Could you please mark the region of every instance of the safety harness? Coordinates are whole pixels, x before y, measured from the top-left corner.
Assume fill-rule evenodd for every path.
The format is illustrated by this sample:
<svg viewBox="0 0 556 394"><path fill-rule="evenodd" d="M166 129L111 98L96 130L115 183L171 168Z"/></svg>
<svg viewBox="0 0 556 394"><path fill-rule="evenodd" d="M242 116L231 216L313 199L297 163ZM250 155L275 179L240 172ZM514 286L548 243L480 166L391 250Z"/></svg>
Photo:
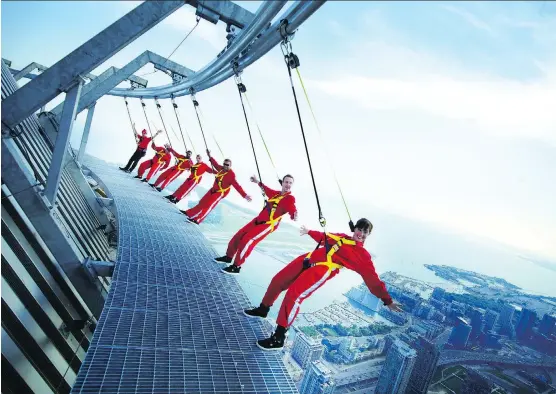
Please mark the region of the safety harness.
<svg viewBox="0 0 556 394"><path fill-rule="evenodd" d="M271 228L271 231L274 231L276 225L280 222L283 215L278 217L279 218L274 218L275 213L278 206L282 199L289 195L289 192L288 194L282 195L283 194L278 194L267 200L266 208L269 210L269 220L261 223L268 224L270 224ZM272 203L272 208L271 206Z"/></svg>
<svg viewBox="0 0 556 394"><path fill-rule="evenodd" d="M178 161L177 168L177 169L181 171L185 171L187 168L181 168L182 164L186 163L191 160L187 158L182 158L176 157L177 163Z"/></svg>
<svg viewBox="0 0 556 394"><path fill-rule="evenodd" d="M337 242L328 249L326 256L326 261L322 262L310 263L310 258L314 252L320 247L321 243L320 241L316 248L312 251L308 253L304 259L304 268L309 268L313 266L318 266L322 265L327 266L329 271L343 268L344 266L340 264L334 263L332 260L332 256L339 250L342 245L356 245L355 241L347 238L338 236L328 233L329 234L324 234L325 238L327 235L332 239Z"/></svg>
<svg viewBox="0 0 556 394"><path fill-rule="evenodd" d="M161 164L162 164L166 161L162 159L165 155L167 153L163 150L159 150L161 151L157 151L156 154L158 157L158 163Z"/></svg>
<svg viewBox="0 0 556 394"><path fill-rule="evenodd" d="M201 163L191 166L190 172L190 176L189 179L193 179L195 183L198 183L202 175L197 175L198 168L203 164Z"/></svg>
<svg viewBox="0 0 556 394"><path fill-rule="evenodd" d="M224 176L229 172L227 171L225 172L219 171L215 176L217 183L219 189L213 192L214 193L221 193L222 197L231 187L232 186L228 186L226 189L222 188L222 183Z"/></svg>

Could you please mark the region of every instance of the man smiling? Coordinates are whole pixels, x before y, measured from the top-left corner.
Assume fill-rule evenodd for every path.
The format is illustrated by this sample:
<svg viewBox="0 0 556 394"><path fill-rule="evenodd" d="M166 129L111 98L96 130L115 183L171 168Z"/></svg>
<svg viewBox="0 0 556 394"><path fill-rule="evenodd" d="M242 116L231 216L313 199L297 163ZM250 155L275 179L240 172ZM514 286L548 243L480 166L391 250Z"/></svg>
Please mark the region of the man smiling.
<svg viewBox="0 0 556 394"><path fill-rule="evenodd" d="M289 214L292 220L297 220L297 210L295 204L295 199L291 192L291 187L294 181L294 177L288 174L280 182L282 186L281 191L277 191L268 187L258 180L256 176L251 176L251 181L258 184L264 191L268 199L264 207L257 217L240 229L229 242L226 255L214 259L220 263L230 263L235 254L234 263L222 269L223 272L229 274L239 274L241 266L259 242L265 239L268 235L277 230L282 217L286 214Z"/></svg>
<svg viewBox="0 0 556 394"><path fill-rule="evenodd" d="M366 239L373 227L369 220L362 218L356 222L352 237L341 233L326 233L315 231L308 230L304 225L300 229L301 235L309 234L318 244L317 248L312 252L300 256L295 259L274 276L259 307L244 311L245 315L252 317L266 318L270 308L283 290L287 290L278 315L276 331L271 337L257 342L258 346L264 350L278 350L283 348L286 332L293 323L299 311L301 303L310 296L327 281L337 275L342 268L348 268L360 274L372 294L381 299L390 310L397 312L401 311L400 304L394 303L385 286L376 273L370 254L363 246Z"/></svg>

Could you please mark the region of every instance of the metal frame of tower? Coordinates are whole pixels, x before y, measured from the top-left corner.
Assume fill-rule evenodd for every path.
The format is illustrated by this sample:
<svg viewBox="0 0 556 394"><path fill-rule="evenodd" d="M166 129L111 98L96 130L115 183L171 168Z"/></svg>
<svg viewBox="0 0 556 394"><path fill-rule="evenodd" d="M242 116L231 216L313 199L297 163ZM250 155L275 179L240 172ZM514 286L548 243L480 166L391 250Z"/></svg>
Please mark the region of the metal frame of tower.
<svg viewBox="0 0 556 394"><path fill-rule="evenodd" d="M10 61L2 58L2 278L3 282L2 357L16 392L67 392L77 374L101 312L110 279L95 270L107 266L107 242L100 228L107 225L105 208L114 204L111 195L100 204L83 175L88 174L103 184L81 165L97 101L106 95L158 99L182 96L208 89L249 66L267 53L283 39L279 29L281 18L289 21L286 33L291 34L308 18L323 5L326 1L296 1L272 24L287 1L264 2L254 14L229 1L187 0L153 1L143 3L50 67L34 62L19 70L13 69ZM120 69L112 67L97 76L90 72L184 5L196 8L196 15L214 24L219 21L236 28L238 34L215 59L200 70L194 71L149 51L145 52ZM149 62L173 77L173 84L159 87L147 87L147 81L132 74ZM89 110L78 155L68 149L75 116L84 110ZM66 94L66 100L49 112L44 112L45 105L62 93ZM116 88L125 79L133 83L134 89ZM19 88L17 81L23 77L31 80Z"/></svg>

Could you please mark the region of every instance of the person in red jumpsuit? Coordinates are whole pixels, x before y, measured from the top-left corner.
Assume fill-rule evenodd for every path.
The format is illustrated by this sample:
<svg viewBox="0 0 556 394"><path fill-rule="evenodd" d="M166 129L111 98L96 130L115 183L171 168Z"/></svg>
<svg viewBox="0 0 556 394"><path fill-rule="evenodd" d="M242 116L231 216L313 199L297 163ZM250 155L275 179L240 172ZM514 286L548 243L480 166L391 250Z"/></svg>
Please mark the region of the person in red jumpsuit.
<svg viewBox="0 0 556 394"><path fill-rule="evenodd" d="M184 183L172 194L168 196L165 196L165 198L176 204L184 197L190 193L200 182L204 173L207 172L214 174L217 173L212 168L202 161L202 158L200 154L196 154L196 164L192 165L190 169L190 175Z"/></svg>
<svg viewBox="0 0 556 394"><path fill-rule="evenodd" d="M191 157L192 153L191 151L187 151L185 156L178 153L170 146L169 150L177 160L177 164L171 167L160 175L157 179L154 184L149 184L150 186L155 188L160 192L169 184L179 176L186 170L190 168L192 164Z"/></svg>
<svg viewBox="0 0 556 394"><path fill-rule="evenodd" d="M325 241L323 232L315 231L309 231L305 226L301 226L301 235L308 234L318 243L317 248L312 252L300 256L295 259L274 276L259 307L244 311L245 316L266 318L270 308L282 291L287 290L278 315L276 331L269 338L257 341L257 345L264 350L278 350L283 348L286 332L294 321L299 311L301 303L310 296L325 283L338 274L341 268L347 268L360 274L372 294L381 299L390 310L398 312L402 311L400 305L394 302L388 292L385 285L379 278L376 272L370 255L363 245L372 228L372 224L369 220L362 218L356 222L352 237L342 233L328 233Z"/></svg>
<svg viewBox="0 0 556 394"><path fill-rule="evenodd" d="M255 176L251 176L251 181L258 184L264 191L268 199L265 206L256 218L255 218L238 231L230 241L225 255L221 257L215 258L215 262L226 263L230 263L235 254L234 263L222 269L223 272L229 274L239 274L242 265L255 247L260 242L277 229L281 220L284 215L289 214L292 220L297 220L297 210L295 204L295 198L290 191L294 180L292 175L287 175L281 180L282 190L278 191L271 189L258 180Z"/></svg>
<svg viewBox="0 0 556 394"><path fill-rule="evenodd" d="M157 135L161 133L161 130L157 131L153 137L148 137L146 129L143 129L141 134L137 133L135 127L135 123L133 123L133 128L135 131L135 135L137 146L136 150L131 157L125 167L119 167L120 170L125 171L129 173L133 171L141 158L144 157L147 151L149 144Z"/></svg>
<svg viewBox="0 0 556 394"><path fill-rule="evenodd" d="M215 159L210 156L210 151L207 150L210 162L218 171L215 175L215 180L212 187L201 199L197 205L185 211L180 211L187 216L188 221L196 224L200 224L222 199L228 195L232 186L233 186L240 195L248 201L251 201L251 197L245 193L241 186L238 183L234 172L231 168L231 160L226 158L221 166Z"/></svg>
<svg viewBox="0 0 556 394"><path fill-rule="evenodd" d="M171 160L171 156L168 145L164 145L163 147L159 147L151 143L151 147L155 150L155 154L152 159L144 162L139 166L138 173L134 178L141 178L146 170L149 169L147 176L141 182L148 182L151 178L159 169L164 170L169 164Z"/></svg>

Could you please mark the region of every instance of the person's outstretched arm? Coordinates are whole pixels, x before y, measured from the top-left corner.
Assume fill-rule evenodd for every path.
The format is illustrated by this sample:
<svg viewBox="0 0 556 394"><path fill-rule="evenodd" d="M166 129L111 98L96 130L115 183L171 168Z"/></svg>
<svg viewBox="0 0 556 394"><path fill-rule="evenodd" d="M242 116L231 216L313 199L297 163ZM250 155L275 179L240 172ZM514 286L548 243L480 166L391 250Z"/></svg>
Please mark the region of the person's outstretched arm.
<svg viewBox="0 0 556 394"><path fill-rule="evenodd" d="M251 201L251 197L245 193L245 192L241 186L239 184L235 178L235 175L234 178L231 183L232 185L240 195L248 201Z"/></svg>

